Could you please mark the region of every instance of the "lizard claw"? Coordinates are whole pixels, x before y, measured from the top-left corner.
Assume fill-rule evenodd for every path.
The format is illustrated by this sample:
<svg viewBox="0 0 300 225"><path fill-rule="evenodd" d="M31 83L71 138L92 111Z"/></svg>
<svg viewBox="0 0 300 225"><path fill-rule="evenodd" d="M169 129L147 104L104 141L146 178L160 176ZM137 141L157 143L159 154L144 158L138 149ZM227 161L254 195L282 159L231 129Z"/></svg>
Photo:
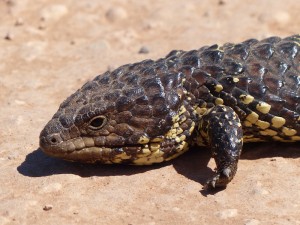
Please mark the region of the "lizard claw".
<svg viewBox="0 0 300 225"><path fill-rule="evenodd" d="M233 174L231 169L228 167L223 170L216 173L216 175L214 175L212 179L208 180L204 186L204 188L205 190L213 188L211 189L213 189L217 187L226 187L226 186L232 179L234 174Z"/></svg>

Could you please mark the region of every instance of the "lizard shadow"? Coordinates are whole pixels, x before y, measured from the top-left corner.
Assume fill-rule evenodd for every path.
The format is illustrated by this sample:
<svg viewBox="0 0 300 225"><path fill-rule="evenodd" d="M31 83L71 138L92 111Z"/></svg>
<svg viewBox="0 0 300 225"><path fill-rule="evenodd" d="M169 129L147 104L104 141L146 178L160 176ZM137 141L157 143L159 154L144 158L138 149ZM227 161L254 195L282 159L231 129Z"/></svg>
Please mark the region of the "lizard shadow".
<svg viewBox="0 0 300 225"><path fill-rule="evenodd" d="M39 149L38 149L27 155L25 161L17 168L18 172L25 176L36 177L48 176L58 174L75 174L82 177L99 176L114 176L127 175L127 176L161 168L168 165L172 165L178 173L204 186L207 180L207 179L214 175L214 171L207 166L212 154L205 148L192 148L191 150L179 157L168 162L146 166L114 165L90 164L68 162L60 159L50 157L46 155ZM268 158L272 159L273 157L296 158L300 157L299 143L277 143L255 143L245 144L241 158L241 160L253 160L261 158ZM212 191L208 190L199 191L204 195L213 194L223 189L217 189Z"/></svg>
<svg viewBox="0 0 300 225"><path fill-rule="evenodd" d="M209 178L211 178L214 174L214 168L208 167L208 163L211 158L211 154L209 149L205 148L201 149L193 148L189 153L182 156L178 160L174 161L173 165L177 172L183 175L188 178L197 182L204 186ZM269 158L271 161L273 157L294 158L299 158L300 154L299 143L292 143L272 142L267 143L248 143L244 144L242 153L240 159L240 164L244 160L254 160L264 158ZM212 190L208 189L209 190L204 189L200 191L202 195L206 196L212 194L216 193L223 190L225 188L217 188Z"/></svg>
<svg viewBox="0 0 300 225"><path fill-rule="evenodd" d="M37 149L26 156L26 158L22 164L17 168L18 172L25 176L34 177L38 177L49 176L57 174L74 174L82 177L101 176L110 176L131 175L148 171L150 169L158 169L163 165L139 166L134 166L118 164L109 164L105 165L96 163L94 164L74 162L71 162L56 158L50 157L43 153L41 149Z"/></svg>

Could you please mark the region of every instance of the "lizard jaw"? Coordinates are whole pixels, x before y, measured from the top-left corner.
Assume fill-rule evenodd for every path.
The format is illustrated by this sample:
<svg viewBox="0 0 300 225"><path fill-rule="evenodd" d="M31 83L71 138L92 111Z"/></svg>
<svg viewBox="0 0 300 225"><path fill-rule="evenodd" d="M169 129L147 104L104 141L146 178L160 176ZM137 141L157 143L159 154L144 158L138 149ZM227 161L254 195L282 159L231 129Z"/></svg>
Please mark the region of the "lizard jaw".
<svg viewBox="0 0 300 225"><path fill-rule="evenodd" d="M150 165L154 163L159 163L168 159L164 158L164 152L161 150L159 142L154 142L146 144L129 145L119 146L96 146L92 137L80 137L65 141L62 141L58 134L53 134L49 137L41 136L40 139L40 144L41 150L50 156L61 158L68 161L74 161L88 163L94 163L98 162L104 164L120 163L121 164L144 165ZM55 142L51 144L51 140Z"/></svg>

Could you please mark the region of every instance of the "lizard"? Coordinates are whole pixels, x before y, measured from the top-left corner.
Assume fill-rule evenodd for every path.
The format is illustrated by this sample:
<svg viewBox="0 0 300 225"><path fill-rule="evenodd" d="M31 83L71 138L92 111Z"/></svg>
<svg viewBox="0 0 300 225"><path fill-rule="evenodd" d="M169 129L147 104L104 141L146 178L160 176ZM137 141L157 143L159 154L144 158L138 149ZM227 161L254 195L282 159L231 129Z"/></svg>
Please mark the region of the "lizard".
<svg viewBox="0 0 300 225"><path fill-rule="evenodd" d="M300 35L295 35L284 38L270 37L262 40L250 39L237 44L229 43L222 45L217 44L190 51L172 50L166 57L155 60L148 59L140 62L124 65L112 71L108 71L89 81L64 101L40 134L40 147L46 154L67 160L88 163L98 162L107 164L116 163L139 165L148 165L170 160L184 153L192 146L205 146L210 149L216 164L215 174L207 182L205 186L210 188L225 187L233 178L236 173L244 142L278 141L287 142L300 141Z"/></svg>

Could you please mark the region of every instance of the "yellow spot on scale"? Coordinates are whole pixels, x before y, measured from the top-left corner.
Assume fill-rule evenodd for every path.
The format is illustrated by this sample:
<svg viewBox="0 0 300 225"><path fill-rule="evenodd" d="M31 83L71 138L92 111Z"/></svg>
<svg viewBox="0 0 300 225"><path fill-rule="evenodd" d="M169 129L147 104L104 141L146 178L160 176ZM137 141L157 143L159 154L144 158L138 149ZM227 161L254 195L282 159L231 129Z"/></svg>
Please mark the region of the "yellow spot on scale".
<svg viewBox="0 0 300 225"><path fill-rule="evenodd" d="M276 128L280 128L281 127L285 124L286 120L284 118L280 117L274 116L271 121L272 122L272 126Z"/></svg>
<svg viewBox="0 0 300 225"><path fill-rule="evenodd" d="M216 98L215 100L215 104L218 105L222 105L224 103L223 99L219 98Z"/></svg>
<svg viewBox="0 0 300 225"><path fill-rule="evenodd" d="M195 122L192 122L191 126L189 130L189 134L191 134L193 131L195 127Z"/></svg>
<svg viewBox="0 0 300 225"><path fill-rule="evenodd" d="M185 111L186 113L186 108L183 106L181 106L179 110L179 113L178 114L180 115L184 113Z"/></svg>
<svg viewBox="0 0 300 225"><path fill-rule="evenodd" d="M270 123L265 121L259 120L254 124L256 125L260 128L263 129L267 129L270 125Z"/></svg>
<svg viewBox="0 0 300 225"><path fill-rule="evenodd" d="M253 124L255 124L257 121L259 117L259 115L257 113L253 112L252 112L246 117L246 121L247 120Z"/></svg>
<svg viewBox="0 0 300 225"><path fill-rule="evenodd" d="M243 123L245 127L252 127L252 123L248 121L244 121Z"/></svg>
<svg viewBox="0 0 300 225"><path fill-rule="evenodd" d="M115 159L121 159L122 160L129 159L132 157L128 155L124 152L121 153L115 156Z"/></svg>
<svg viewBox="0 0 300 225"><path fill-rule="evenodd" d="M299 46L300 46L300 42L294 41L295 44ZM299 38L298 37L298 39L299 39Z"/></svg>
<svg viewBox="0 0 300 225"><path fill-rule="evenodd" d="M239 79L237 78L233 78L233 80L235 83L239 82Z"/></svg>
<svg viewBox="0 0 300 225"><path fill-rule="evenodd" d="M183 133L183 129L179 127L179 129L178 127L176 133L179 134Z"/></svg>
<svg viewBox="0 0 300 225"><path fill-rule="evenodd" d="M254 136L253 138L245 139L244 140L245 144L247 142L262 142L265 141L260 138L256 137L256 139Z"/></svg>
<svg viewBox="0 0 300 225"><path fill-rule="evenodd" d="M283 141L284 139L278 136L273 136L272 139L276 141Z"/></svg>
<svg viewBox="0 0 300 225"><path fill-rule="evenodd" d="M242 103L247 104L251 103L254 99L254 97L250 95L243 95L245 94L239 96L239 97L242 102Z"/></svg>
<svg viewBox="0 0 300 225"><path fill-rule="evenodd" d="M175 115L172 119L173 124L174 123L178 122L179 118L179 115Z"/></svg>
<svg viewBox="0 0 300 225"><path fill-rule="evenodd" d="M179 127L179 123L177 122L175 123L174 123L172 127L174 128L178 128Z"/></svg>
<svg viewBox="0 0 300 225"><path fill-rule="evenodd" d="M215 91L218 92L222 91L223 90L223 86L219 84L218 83L215 87Z"/></svg>
<svg viewBox="0 0 300 225"><path fill-rule="evenodd" d="M163 155L165 153L159 150L156 150L155 153L154 151L152 155L156 157L159 157Z"/></svg>
<svg viewBox="0 0 300 225"><path fill-rule="evenodd" d="M138 141L139 144L145 144L149 142L150 141L148 137L144 136L141 136Z"/></svg>
<svg viewBox="0 0 300 225"><path fill-rule="evenodd" d="M148 149L149 150L148 148L144 148L143 150L142 148L142 152L147 152L147 154L142 154L138 155L138 158L133 161L133 164L140 165L149 165L154 163L158 163L164 161L164 158L161 156L165 153L159 150L156 150L152 152L151 151L149 155Z"/></svg>
<svg viewBox="0 0 300 225"><path fill-rule="evenodd" d="M158 143L151 143L150 146L151 151L156 151L160 149L160 144Z"/></svg>
<svg viewBox="0 0 300 225"><path fill-rule="evenodd" d="M149 148L143 148L142 151L143 154L141 155L147 156L151 154L151 150L150 152Z"/></svg>
<svg viewBox="0 0 300 225"><path fill-rule="evenodd" d="M184 120L185 122L187 118L185 117L187 116L181 115L179 119L179 122L180 124L184 122Z"/></svg>
<svg viewBox="0 0 300 225"><path fill-rule="evenodd" d="M182 135L179 137L181 141L184 141L186 138L186 136L184 135Z"/></svg>
<svg viewBox="0 0 300 225"><path fill-rule="evenodd" d="M270 109L271 109L271 105L268 104L264 102L260 102L256 105L256 109L262 113L265 114L269 113Z"/></svg>
<svg viewBox="0 0 300 225"><path fill-rule="evenodd" d="M162 142L163 141L163 137L156 137L152 139L151 138L151 142Z"/></svg>
<svg viewBox="0 0 300 225"><path fill-rule="evenodd" d="M168 138L172 138L177 135L175 135L176 133L176 129L172 128L164 135Z"/></svg>
<svg viewBox="0 0 300 225"><path fill-rule="evenodd" d="M188 143L184 141L180 143L176 148L176 152L187 151L188 149Z"/></svg>
<svg viewBox="0 0 300 225"><path fill-rule="evenodd" d="M204 115L206 113L207 109L208 108L201 108L197 107L196 112L198 115Z"/></svg>
<svg viewBox="0 0 300 225"><path fill-rule="evenodd" d="M286 127L284 127L283 126L282 131L286 136L293 136L298 133L297 132L295 129L291 129Z"/></svg>
<svg viewBox="0 0 300 225"><path fill-rule="evenodd" d="M260 134L266 136L273 136L277 135L277 132L273 130L269 129L266 129L266 130L259 131Z"/></svg>
<svg viewBox="0 0 300 225"><path fill-rule="evenodd" d="M175 137L175 141L178 143L182 142L181 141L179 137Z"/></svg>
<svg viewBox="0 0 300 225"><path fill-rule="evenodd" d="M291 139L293 141L300 141L300 136L292 136Z"/></svg>
<svg viewBox="0 0 300 225"><path fill-rule="evenodd" d="M255 136L253 135L244 135L243 138L246 139L251 139Z"/></svg>
<svg viewBox="0 0 300 225"><path fill-rule="evenodd" d="M133 161L134 164L139 165L150 165L154 163L159 163L164 161L163 157L157 157L159 158L148 156L150 157L147 157L139 158Z"/></svg>

